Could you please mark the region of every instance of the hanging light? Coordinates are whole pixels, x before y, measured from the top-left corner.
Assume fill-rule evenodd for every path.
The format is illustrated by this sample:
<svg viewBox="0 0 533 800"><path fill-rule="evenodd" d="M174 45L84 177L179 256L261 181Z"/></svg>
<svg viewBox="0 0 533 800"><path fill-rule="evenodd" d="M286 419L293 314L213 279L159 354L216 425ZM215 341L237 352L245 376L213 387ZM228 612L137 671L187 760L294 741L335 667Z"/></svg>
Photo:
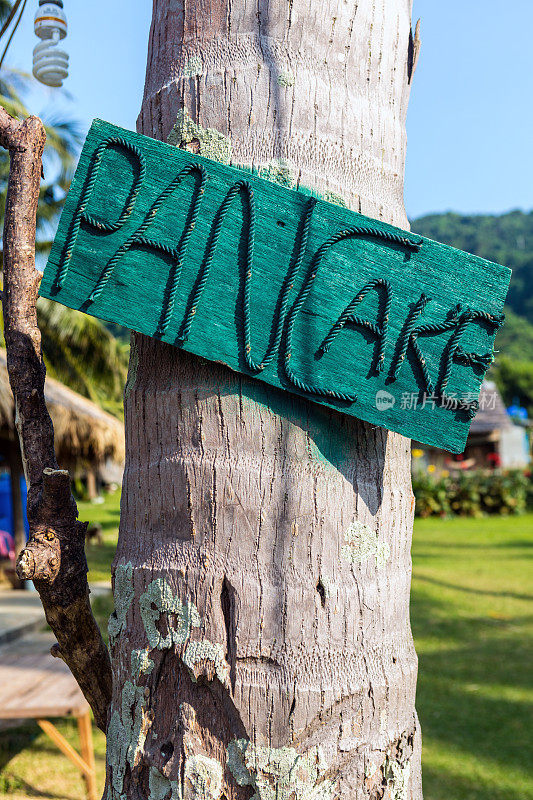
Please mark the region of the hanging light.
<svg viewBox="0 0 533 800"><path fill-rule="evenodd" d="M33 53L33 75L42 83L48 86L55 87L61 86L64 80L68 75L68 54L58 46L61 39L65 38L67 34L67 20L63 8L63 0L39 0L39 7L35 15L34 26L35 33L42 41L35 46Z"/></svg>

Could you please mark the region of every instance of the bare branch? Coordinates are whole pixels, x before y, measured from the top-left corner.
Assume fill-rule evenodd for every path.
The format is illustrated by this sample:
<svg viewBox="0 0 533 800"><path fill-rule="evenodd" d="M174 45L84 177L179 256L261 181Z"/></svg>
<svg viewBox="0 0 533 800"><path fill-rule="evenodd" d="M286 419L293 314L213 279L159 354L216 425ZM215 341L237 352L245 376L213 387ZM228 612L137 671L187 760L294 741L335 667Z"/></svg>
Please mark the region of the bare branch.
<svg viewBox="0 0 533 800"><path fill-rule="evenodd" d="M41 162L46 136L43 123L32 115L22 122L13 118L0 106L0 144L9 150L11 159L4 227L3 252L4 276L3 307L8 371L15 402L17 428L28 489L28 515L30 538L18 561L17 570L20 578L33 580L41 598L47 619L58 640L56 650L67 663L93 710L98 726L105 731L111 695L111 672L109 655L91 611L84 546L86 525L78 520L78 510L71 492L68 472L59 469L55 456L53 427L44 399L45 370L41 349L41 337L37 322L36 304L41 275L35 267L36 216L41 174Z"/></svg>

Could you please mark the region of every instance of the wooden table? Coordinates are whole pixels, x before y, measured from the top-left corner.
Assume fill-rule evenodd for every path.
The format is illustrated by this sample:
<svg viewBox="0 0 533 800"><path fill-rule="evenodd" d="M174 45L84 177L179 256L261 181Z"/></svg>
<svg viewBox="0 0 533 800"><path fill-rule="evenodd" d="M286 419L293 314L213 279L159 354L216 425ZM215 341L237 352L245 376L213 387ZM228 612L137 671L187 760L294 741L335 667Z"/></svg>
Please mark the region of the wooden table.
<svg viewBox="0 0 533 800"><path fill-rule="evenodd" d="M37 723L56 745L76 766L85 780L88 800L97 800L94 754L89 706L71 673L63 661L50 655L50 647L56 639L47 634L33 634L0 647L0 719L36 719ZM76 751L48 719L59 717L77 717L80 740L81 755Z"/></svg>

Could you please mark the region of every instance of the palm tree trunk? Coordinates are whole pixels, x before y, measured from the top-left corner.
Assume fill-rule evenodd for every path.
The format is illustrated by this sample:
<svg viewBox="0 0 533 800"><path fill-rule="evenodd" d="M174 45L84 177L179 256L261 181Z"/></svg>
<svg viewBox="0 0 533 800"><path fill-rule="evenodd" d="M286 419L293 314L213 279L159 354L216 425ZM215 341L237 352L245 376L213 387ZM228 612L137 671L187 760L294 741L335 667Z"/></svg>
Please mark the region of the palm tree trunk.
<svg viewBox="0 0 533 800"><path fill-rule="evenodd" d="M417 665L409 623L410 554L413 508L408 440L275 389L134 333L125 403L127 453L119 543L114 569L116 611L110 621L115 689L108 738L108 797L200 798L207 800L362 800L421 800L420 735L414 706ZM139 129L200 153L257 169L261 174L289 185L310 187L365 214L407 227L402 197L405 142L404 122L414 59L409 0L256 0L154 0L146 84Z"/></svg>

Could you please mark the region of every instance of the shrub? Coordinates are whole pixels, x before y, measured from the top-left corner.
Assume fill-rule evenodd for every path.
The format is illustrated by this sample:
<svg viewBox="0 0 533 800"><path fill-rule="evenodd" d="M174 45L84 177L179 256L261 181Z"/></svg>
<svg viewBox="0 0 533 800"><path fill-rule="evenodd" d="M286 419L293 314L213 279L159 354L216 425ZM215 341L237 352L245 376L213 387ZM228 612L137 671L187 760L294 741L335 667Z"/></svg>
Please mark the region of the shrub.
<svg viewBox="0 0 533 800"><path fill-rule="evenodd" d="M420 517L439 516L464 516L479 517L489 514L507 515L524 513L529 501L533 500L533 493L529 476L523 470L491 471L478 470L437 477L422 473L418 473L413 476L413 489L416 500L415 514Z"/></svg>

